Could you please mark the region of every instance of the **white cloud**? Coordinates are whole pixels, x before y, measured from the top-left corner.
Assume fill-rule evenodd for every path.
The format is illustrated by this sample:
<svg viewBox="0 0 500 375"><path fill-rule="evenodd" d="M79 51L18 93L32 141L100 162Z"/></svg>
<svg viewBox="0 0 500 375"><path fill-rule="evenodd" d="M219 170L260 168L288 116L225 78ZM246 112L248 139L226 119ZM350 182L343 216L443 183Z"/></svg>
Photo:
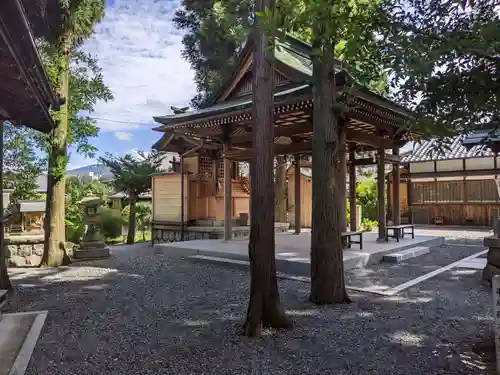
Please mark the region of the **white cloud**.
<svg viewBox="0 0 500 375"><path fill-rule="evenodd" d="M162 163L160 169L163 170L167 171L172 165L172 161L175 156L178 160L178 155L175 153L165 153L165 157L163 158ZM141 151L136 148L130 150L125 152L125 154L129 154L133 157L137 159L140 159L141 157L139 153ZM143 155L146 157L151 153L147 151L142 151Z"/></svg>
<svg viewBox="0 0 500 375"><path fill-rule="evenodd" d="M172 22L173 13L179 5L179 1L152 1L138 2L134 0L115 0L107 10L105 18L96 28L96 36L86 43L86 50L96 55L103 70L104 81L112 89L115 100L108 103L98 103L92 116L101 119L110 119L118 122L98 120L98 124L102 131L122 131L155 124L151 116L170 114L170 105L185 106L194 95L196 91L193 79L194 74L189 65L182 57L182 35L174 26Z"/></svg>
<svg viewBox="0 0 500 375"><path fill-rule="evenodd" d="M133 134L128 132L118 131L117 130L114 134L117 139L124 141L130 141L132 138Z"/></svg>

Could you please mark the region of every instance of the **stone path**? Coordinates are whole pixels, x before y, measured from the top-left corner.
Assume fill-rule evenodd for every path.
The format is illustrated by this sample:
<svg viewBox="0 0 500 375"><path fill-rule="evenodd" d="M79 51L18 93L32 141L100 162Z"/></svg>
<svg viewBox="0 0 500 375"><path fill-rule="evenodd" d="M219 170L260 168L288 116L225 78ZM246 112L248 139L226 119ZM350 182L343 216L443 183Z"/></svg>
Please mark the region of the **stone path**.
<svg viewBox="0 0 500 375"><path fill-rule="evenodd" d="M111 259L79 263L57 270L18 270L13 277L17 292L8 308L10 312L21 311L49 310L46 323L35 350L27 374L67 375L72 374L229 374L337 374L454 374L487 374L490 368L488 340L491 321L491 292L479 282L480 271L473 269L451 269L391 297L350 291L353 304L333 307L318 307L307 302L309 283L287 280L279 280L282 302L296 325L293 330L282 332L266 332L261 340L250 340L239 335L247 306L249 274L245 271L189 262L180 256L141 245L114 247ZM451 247L451 258L468 254L465 248ZM372 280L387 283L392 275L374 275ZM417 273L423 272L416 263L412 268ZM371 275L364 275L364 280L369 283Z"/></svg>

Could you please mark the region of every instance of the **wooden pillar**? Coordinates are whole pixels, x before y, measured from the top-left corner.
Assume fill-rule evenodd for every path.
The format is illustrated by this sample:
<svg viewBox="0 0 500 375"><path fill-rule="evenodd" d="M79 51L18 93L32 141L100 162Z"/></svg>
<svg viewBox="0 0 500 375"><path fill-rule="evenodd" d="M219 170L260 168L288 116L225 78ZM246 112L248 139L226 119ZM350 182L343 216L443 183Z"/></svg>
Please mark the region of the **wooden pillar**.
<svg viewBox="0 0 500 375"><path fill-rule="evenodd" d="M380 147L378 151L377 181L378 187L378 213L379 231L378 240L385 240L386 223L385 202L385 175L384 171L385 161L385 151L383 147Z"/></svg>
<svg viewBox="0 0 500 375"><path fill-rule="evenodd" d="M301 183L300 160L300 155L295 155L294 176L294 197L295 219L295 234L301 234Z"/></svg>
<svg viewBox="0 0 500 375"><path fill-rule="evenodd" d="M181 231L180 233L181 241L184 241L184 234L185 212L185 183L184 158L181 154L180 161L181 185Z"/></svg>
<svg viewBox="0 0 500 375"><path fill-rule="evenodd" d="M409 179L408 176L406 180L407 184L407 192L408 212L408 219L410 224L414 224L412 206L413 184L410 177Z"/></svg>
<svg viewBox="0 0 500 375"><path fill-rule="evenodd" d="M0 261L5 262L6 257L4 245L5 231L4 213L3 196L3 164L4 142L4 120L0 118L0 253L1 251ZM0 283L2 283L2 280L0 280Z"/></svg>
<svg viewBox="0 0 500 375"><path fill-rule="evenodd" d="M400 174L399 163L393 163L392 183L393 191L392 197L393 201L392 206L393 214L392 216L394 225L398 225L401 223L400 206ZM394 145L393 150L393 155L399 156L399 147Z"/></svg>
<svg viewBox="0 0 500 375"><path fill-rule="evenodd" d="M228 241L232 239L232 194L231 161L225 157L224 160L224 240ZM229 148L229 143L226 141L224 144L224 152L226 153Z"/></svg>
<svg viewBox="0 0 500 375"><path fill-rule="evenodd" d="M350 150L349 153L350 168L349 169L349 189L350 211L350 231L356 231L357 229L356 194L356 173L355 158L355 154L353 150Z"/></svg>
<svg viewBox="0 0 500 375"><path fill-rule="evenodd" d="M340 212L341 216L340 215L341 232L346 231L347 227L347 217L346 200L347 196L346 187L347 165L346 160L347 159L346 150L347 145L346 142L346 125L343 121L339 120L339 178L338 185L341 202Z"/></svg>

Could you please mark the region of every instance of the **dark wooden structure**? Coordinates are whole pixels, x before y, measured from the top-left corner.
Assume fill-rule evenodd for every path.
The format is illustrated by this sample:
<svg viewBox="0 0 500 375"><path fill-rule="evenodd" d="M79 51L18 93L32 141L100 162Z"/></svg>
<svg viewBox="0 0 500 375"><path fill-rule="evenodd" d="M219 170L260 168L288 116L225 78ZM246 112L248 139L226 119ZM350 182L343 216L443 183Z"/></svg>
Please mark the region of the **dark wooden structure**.
<svg viewBox="0 0 500 375"><path fill-rule="evenodd" d="M59 5L59 0L10 0L0 2L0 148L0 181L2 180L3 152L3 129L5 120L18 125L23 125L44 132L48 133L56 126L49 113L49 109L58 110L62 101L52 88L36 47L34 38L42 37L48 40L57 37L62 29L62 20L65 14ZM5 221L2 214L0 229L0 251L4 250L4 225ZM0 213L3 213L3 201L0 199ZM0 183L0 191L4 190Z"/></svg>
<svg viewBox="0 0 500 375"><path fill-rule="evenodd" d="M443 225L464 225L493 227L496 219L500 214L500 201L498 189L497 178L500 173L498 152L494 152L500 143L500 139L493 138L485 132L480 132L467 136L461 135L450 140L448 145L440 149L436 139L424 142L412 152L402 158L405 167L401 174L402 183L400 189L401 201L403 206L407 207L409 221L418 224ZM392 182L392 176L389 176L389 191L393 191Z"/></svg>
<svg viewBox="0 0 500 375"><path fill-rule="evenodd" d="M230 170L231 161L251 161L257 150L252 150L252 42L250 39L242 51L233 74L217 94L212 97L203 108L195 111L155 117L155 121L162 125L154 129L166 134L154 145L156 149L178 153L184 155L191 150L200 151L214 160L225 158L224 169ZM407 133L403 130L409 113L403 108L357 84L337 60L337 82L343 83L338 88L340 95L340 102L345 104L344 119L346 125L343 130L345 142L342 146L346 151L340 154L342 164L351 166L375 164L379 165L380 195L379 204L380 238L385 239L384 168L385 163L400 165L399 148L407 142ZM310 82L312 74L311 46L289 36L281 42L275 52L275 76L274 115L275 155L297 155L296 164L300 163L300 155L310 154L312 149L313 115L313 94ZM230 227L231 221L230 190L225 198L225 224ZM375 156L370 158L355 159L355 154L370 152ZM295 203L296 217L300 219L300 198ZM225 185L230 186L230 173L225 173ZM355 205L355 192L353 188L349 197ZM297 220L295 232L300 233L300 220ZM226 238L230 238L231 230L227 227ZM351 212L351 218L354 224L356 219ZM354 173L350 178L355 185ZM342 195L346 198L345 188ZM351 158L347 162L347 153ZM386 150L393 151L387 155Z"/></svg>

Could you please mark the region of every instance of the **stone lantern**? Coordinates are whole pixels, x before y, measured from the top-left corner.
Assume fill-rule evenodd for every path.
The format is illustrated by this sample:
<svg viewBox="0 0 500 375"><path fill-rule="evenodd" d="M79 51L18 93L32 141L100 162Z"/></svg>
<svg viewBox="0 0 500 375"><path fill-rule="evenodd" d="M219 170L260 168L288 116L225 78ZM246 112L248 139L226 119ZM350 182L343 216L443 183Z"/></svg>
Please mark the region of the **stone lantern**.
<svg viewBox="0 0 500 375"><path fill-rule="evenodd" d="M109 257L109 248L105 243L101 231L100 209L104 201L98 197L88 197L81 200L80 202L84 207L84 221L86 228L85 234L80 244L79 248L74 251L74 257L78 259L89 259Z"/></svg>

